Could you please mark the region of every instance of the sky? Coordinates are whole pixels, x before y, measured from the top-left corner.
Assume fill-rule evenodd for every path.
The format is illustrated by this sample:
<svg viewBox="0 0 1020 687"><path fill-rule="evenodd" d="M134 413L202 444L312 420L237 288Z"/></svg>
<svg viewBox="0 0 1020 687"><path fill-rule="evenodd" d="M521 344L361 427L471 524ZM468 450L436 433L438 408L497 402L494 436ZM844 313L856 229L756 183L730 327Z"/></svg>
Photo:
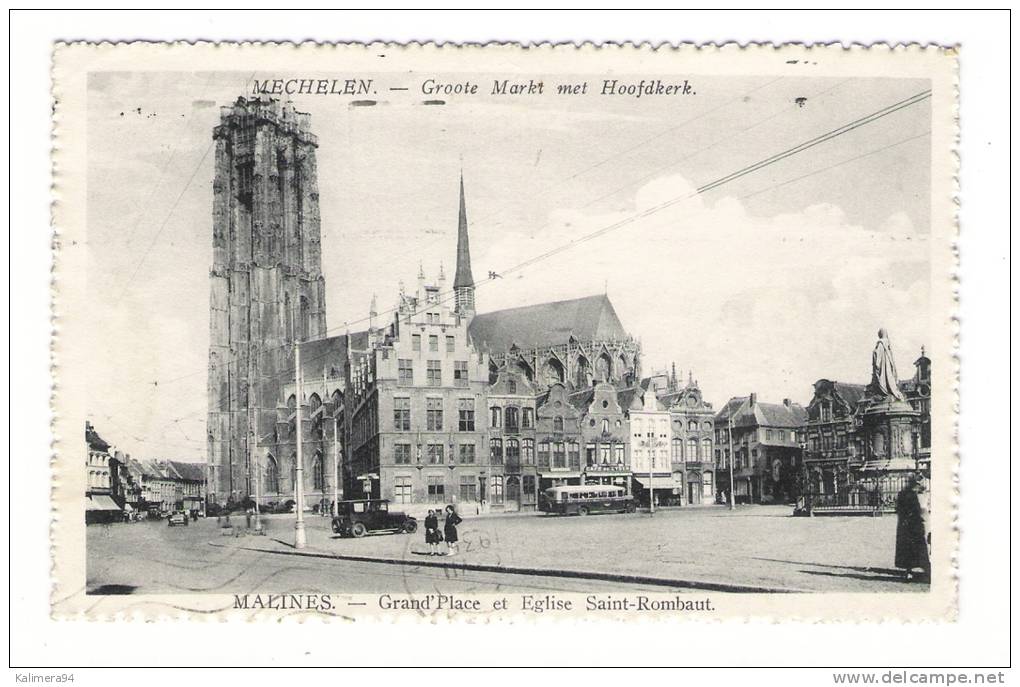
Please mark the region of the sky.
<svg viewBox="0 0 1020 687"><path fill-rule="evenodd" d="M808 402L818 378L865 383L870 379L870 356L879 326L889 330L901 378L906 377L930 334L930 107L926 100L700 195L699 187L929 88L921 80L689 76L697 94L689 97L446 97L445 105L425 105L417 86L426 75L404 75L407 92L381 92L374 107L352 107L350 97L292 96L297 109L309 112L320 143L317 155L328 329L332 335L363 326L374 293L382 310L396 305L399 280L412 287L420 264L431 278L442 264L451 280L455 262L459 174L464 174L474 275L480 283L491 270L505 276L478 285L478 312L607 292L627 330L642 341L645 374L675 364L684 377L690 372L717 409L730 397L756 392L761 400ZM91 418L103 437L134 457L204 460L212 221L213 133L221 106L250 91L251 73L91 73L88 94L88 290L94 363L87 372L93 392ZM618 228L517 271L515 265L613 225ZM484 94L496 75L470 74ZM465 75L427 75L464 81Z"/></svg>

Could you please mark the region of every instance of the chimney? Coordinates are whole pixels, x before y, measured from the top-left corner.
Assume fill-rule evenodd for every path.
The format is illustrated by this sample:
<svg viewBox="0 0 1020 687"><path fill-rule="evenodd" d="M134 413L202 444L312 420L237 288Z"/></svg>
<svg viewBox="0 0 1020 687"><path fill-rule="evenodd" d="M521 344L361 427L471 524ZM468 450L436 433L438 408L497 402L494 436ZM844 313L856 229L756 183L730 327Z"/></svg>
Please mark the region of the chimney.
<svg viewBox="0 0 1020 687"><path fill-rule="evenodd" d="M749 401L749 405L750 407L754 407L756 403L757 399L757 395L754 391L750 394Z"/></svg>
<svg viewBox="0 0 1020 687"><path fill-rule="evenodd" d="M789 398L784 398L783 401L783 405L788 408L790 408L791 404L791 402Z"/></svg>

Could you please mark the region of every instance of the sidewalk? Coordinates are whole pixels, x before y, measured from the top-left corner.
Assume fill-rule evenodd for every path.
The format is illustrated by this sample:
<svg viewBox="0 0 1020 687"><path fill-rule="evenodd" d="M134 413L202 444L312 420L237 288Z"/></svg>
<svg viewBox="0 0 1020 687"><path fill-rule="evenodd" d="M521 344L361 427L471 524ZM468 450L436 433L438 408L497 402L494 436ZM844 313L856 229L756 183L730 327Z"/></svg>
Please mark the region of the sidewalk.
<svg viewBox="0 0 1020 687"><path fill-rule="evenodd" d="M892 566L895 518L792 518L787 507L757 507L729 510L709 508L634 514L580 517L480 515L466 518L460 529L460 555L451 557L429 557L421 530L413 535L371 535L361 539L343 539L331 534L327 518L308 518L306 528L308 547L300 551L293 549L293 519L266 520L267 536L214 540L209 543L274 554L409 566L601 580L676 588L701 589L730 592L809 591L924 592L928 585L904 583Z"/></svg>

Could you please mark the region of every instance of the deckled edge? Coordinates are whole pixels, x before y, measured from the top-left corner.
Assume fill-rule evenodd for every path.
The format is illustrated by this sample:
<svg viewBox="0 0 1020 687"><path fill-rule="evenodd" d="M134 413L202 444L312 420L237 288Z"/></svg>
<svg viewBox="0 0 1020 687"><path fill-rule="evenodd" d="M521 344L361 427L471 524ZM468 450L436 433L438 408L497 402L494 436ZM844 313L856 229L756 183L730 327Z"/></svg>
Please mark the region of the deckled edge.
<svg viewBox="0 0 1020 687"><path fill-rule="evenodd" d="M58 614L56 605L84 591L57 598L60 551L55 538L61 519L55 497L59 488L60 453L66 442L57 433L60 360L60 307L61 255L60 204L61 94L57 77L59 53L65 48L82 47L110 48L133 47L213 47L231 49L275 47L301 49L341 48L438 50L495 49L561 52L625 50L651 53L693 51L753 51L798 48L809 53L815 51L867 52L882 48L891 53L940 54L952 58L953 104L950 154L953 158L951 204L954 209L950 232L952 302L951 389L954 411L950 431L953 450L951 531L954 535L950 569L946 571L952 583L951 605L945 618L916 620L899 617L882 617L871 619L847 619L818 616L793 616L771 617L752 615L742 618L701 616L676 618L659 615L630 617L624 619L565 616L551 613L546 616L516 614L490 618L437 616L424 621L434 624L463 623L479 624L562 621L577 622L615 622L780 623L873 624L877 623L924 624L955 622L959 616L960 464L959 432L960 422L960 216L960 45L913 41L863 43L836 41L819 42L725 41L720 42L582 41L404 41L318 41L314 40L240 41L183 40L169 41L131 40L55 40L50 55L51 100L50 173L51 268L50 273L50 427L52 432L50 462L50 616L53 620L104 622L121 620L192 622L198 617L206 621L280 623L290 620L354 621L337 613L331 617L318 613L298 612L268 616L246 615L239 611L226 615L227 608L211 611L172 606L179 614L118 611L111 614L92 615L86 610ZM356 618L357 622L422 624L422 617L375 614ZM138 605L153 605L141 600Z"/></svg>

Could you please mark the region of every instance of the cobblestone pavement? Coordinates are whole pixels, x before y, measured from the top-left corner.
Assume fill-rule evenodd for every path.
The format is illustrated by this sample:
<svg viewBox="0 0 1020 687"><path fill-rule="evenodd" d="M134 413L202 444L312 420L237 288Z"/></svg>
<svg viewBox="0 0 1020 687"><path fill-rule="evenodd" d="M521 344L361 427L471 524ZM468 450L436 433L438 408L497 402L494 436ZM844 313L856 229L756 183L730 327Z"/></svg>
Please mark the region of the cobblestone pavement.
<svg viewBox="0 0 1020 687"><path fill-rule="evenodd" d="M133 585L144 591L261 591L306 589L359 592L431 590L438 586L453 591L588 590L653 589L633 583L569 578L587 573L682 581L690 585L729 585L798 591L882 592L925 592L927 584L905 583L893 567L895 516L794 518L787 507L743 506L732 512L720 506L632 514L564 517L533 515L467 517L460 528L461 552L457 557L428 557L422 530L413 535L371 535L361 539L339 538L330 532L327 518L307 516L308 549L299 557L292 548L294 515L265 517L267 536L222 537L213 519L185 528L167 528L164 522L88 527L88 579L91 592L110 584ZM433 565L465 565L549 571L550 575L528 576L487 571L448 570ZM336 559L332 556L382 559L392 564ZM667 592L669 584L654 589Z"/></svg>
<svg viewBox="0 0 1020 687"><path fill-rule="evenodd" d="M905 582L893 567L896 521L895 516L794 518L786 506L742 506L733 511L715 506L631 514L563 517L538 515L467 517L460 528L461 552L458 557L439 559L465 563L581 572L585 571L680 580L693 583L724 584L805 591L927 592L928 585ZM412 535L375 535L360 539L338 538L322 524L309 530L309 547L340 555L406 559L420 558L427 549L422 531Z"/></svg>
<svg viewBox="0 0 1020 687"><path fill-rule="evenodd" d="M293 538L293 516L267 518L267 536L223 537L214 518L174 529L161 522L88 526L87 531L87 571L86 590L88 594L361 593L389 591L395 593L505 593L606 592L625 590L663 591L658 587L622 585L606 582L431 568L286 555L290 550L273 539ZM309 539L325 538L329 523L317 517L309 517Z"/></svg>

